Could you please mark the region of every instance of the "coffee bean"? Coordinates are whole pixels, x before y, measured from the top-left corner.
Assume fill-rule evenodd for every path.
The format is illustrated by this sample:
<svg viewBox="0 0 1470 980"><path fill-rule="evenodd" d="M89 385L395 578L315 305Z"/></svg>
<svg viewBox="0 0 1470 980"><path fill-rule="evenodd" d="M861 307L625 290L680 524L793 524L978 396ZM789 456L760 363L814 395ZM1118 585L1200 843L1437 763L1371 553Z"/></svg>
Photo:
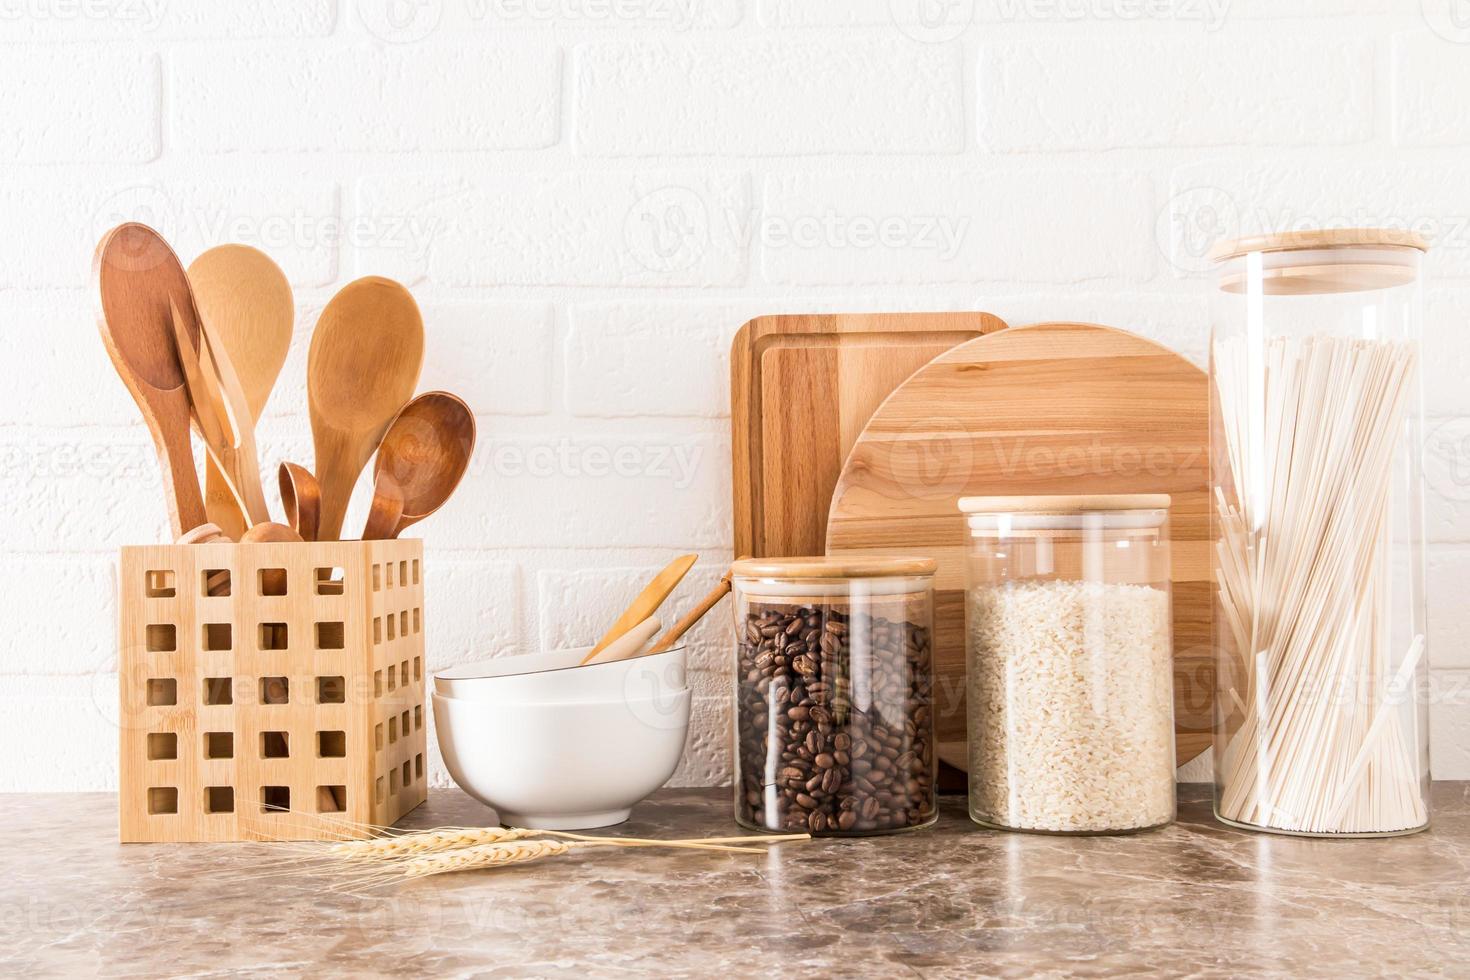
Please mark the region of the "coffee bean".
<svg viewBox="0 0 1470 980"><path fill-rule="evenodd" d="M749 605L737 627L737 817L746 824L774 830L804 830L810 833L865 833L921 825L935 815L929 631L918 623L895 621L863 612L857 616L836 605L804 606L773 602ZM849 650L849 637L862 653L858 661ZM854 706L854 690L862 692L862 707ZM774 784L771 799L766 796L768 781Z"/></svg>

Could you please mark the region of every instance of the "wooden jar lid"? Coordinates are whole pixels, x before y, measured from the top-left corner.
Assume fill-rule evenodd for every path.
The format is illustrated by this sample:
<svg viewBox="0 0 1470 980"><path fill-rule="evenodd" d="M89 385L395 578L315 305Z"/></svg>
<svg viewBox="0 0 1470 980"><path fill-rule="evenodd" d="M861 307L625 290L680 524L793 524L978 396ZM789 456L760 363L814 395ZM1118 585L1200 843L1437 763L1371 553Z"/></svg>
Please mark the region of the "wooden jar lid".
<svg viewBox="0 0 1470 980"><path fill-rule="evenodd" d="M808 556L781 558L748 558L738 560L731 565L734 576L745 578L815 579L840 579L933 576L937 566L935 559L925 558L844 556L840 557Z"/></svg>
<svg viewBox="0 0 1470 980"><path fill-rule="evenodd" d="M979 496L962 497L958 502L959 511L968 514L1007 513L1072 514L1078 513L1135 510L1163 510L1171 507L1171 497L1167 494L1081 494L1071 495Z"/></svg>
<svg viewBox="0 0 1470 980"><path fill-rule="evenodd" d="M1208 257L1215 262L1223 261L1253 252L1367 247L1372 248L1405 248L1426 252L1430 244L1421 234L1407 230L1383 228L1337 228L1333 229L1315 229L1245 236L1219 243L1209 250Z"/></svg>

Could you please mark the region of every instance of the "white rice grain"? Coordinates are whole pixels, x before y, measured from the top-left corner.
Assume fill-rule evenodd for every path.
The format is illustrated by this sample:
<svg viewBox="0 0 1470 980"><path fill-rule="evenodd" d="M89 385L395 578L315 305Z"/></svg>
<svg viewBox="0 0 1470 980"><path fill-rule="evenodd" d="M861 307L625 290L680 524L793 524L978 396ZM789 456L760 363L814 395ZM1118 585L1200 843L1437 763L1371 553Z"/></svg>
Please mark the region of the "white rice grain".
<svg viewBox="0 0 1470 980"><path fill-rule="evenodd" d="M983 586L969 591L967 624L969 629L968 708L971 813L982 822L1014 828L1061 832L1099 832L1143 828L1170 822L1175 810L1170 607L1167 592L1146 586L1092 582L1046 581Z"/></svg>

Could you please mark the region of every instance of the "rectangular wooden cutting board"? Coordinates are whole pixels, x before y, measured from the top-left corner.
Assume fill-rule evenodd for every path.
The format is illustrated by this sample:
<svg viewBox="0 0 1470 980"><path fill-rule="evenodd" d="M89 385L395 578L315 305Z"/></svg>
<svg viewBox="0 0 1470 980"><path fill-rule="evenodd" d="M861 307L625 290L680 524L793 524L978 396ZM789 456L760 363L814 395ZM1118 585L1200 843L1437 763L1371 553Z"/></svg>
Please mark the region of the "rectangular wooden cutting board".
<svg viewBox="0 0 1470 980"><path fill-rule="evenodd" d="M881 402L915 371L955 345L1004 328L1005 322L987 312L768 315L748 321L737 333L731 351L734 536L734 554L767 557L823 554L831 495L851 447Z"/></svg>

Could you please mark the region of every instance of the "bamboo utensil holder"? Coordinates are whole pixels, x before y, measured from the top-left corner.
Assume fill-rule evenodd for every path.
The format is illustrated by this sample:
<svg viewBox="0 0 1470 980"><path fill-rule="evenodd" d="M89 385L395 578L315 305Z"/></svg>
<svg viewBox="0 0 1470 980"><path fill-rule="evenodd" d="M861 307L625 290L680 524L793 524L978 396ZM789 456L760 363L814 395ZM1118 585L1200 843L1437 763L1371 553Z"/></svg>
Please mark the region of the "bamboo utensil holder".
<svg viewBox="0 0 1470 980"><path fill-rule="evenodd" d="M342 542L170 545L123 548L120 563L119 681L120 700L120 840L157 842L324 839L360 836L370 826L389 826L426 800L422 541L410 539Z"/></svg>

